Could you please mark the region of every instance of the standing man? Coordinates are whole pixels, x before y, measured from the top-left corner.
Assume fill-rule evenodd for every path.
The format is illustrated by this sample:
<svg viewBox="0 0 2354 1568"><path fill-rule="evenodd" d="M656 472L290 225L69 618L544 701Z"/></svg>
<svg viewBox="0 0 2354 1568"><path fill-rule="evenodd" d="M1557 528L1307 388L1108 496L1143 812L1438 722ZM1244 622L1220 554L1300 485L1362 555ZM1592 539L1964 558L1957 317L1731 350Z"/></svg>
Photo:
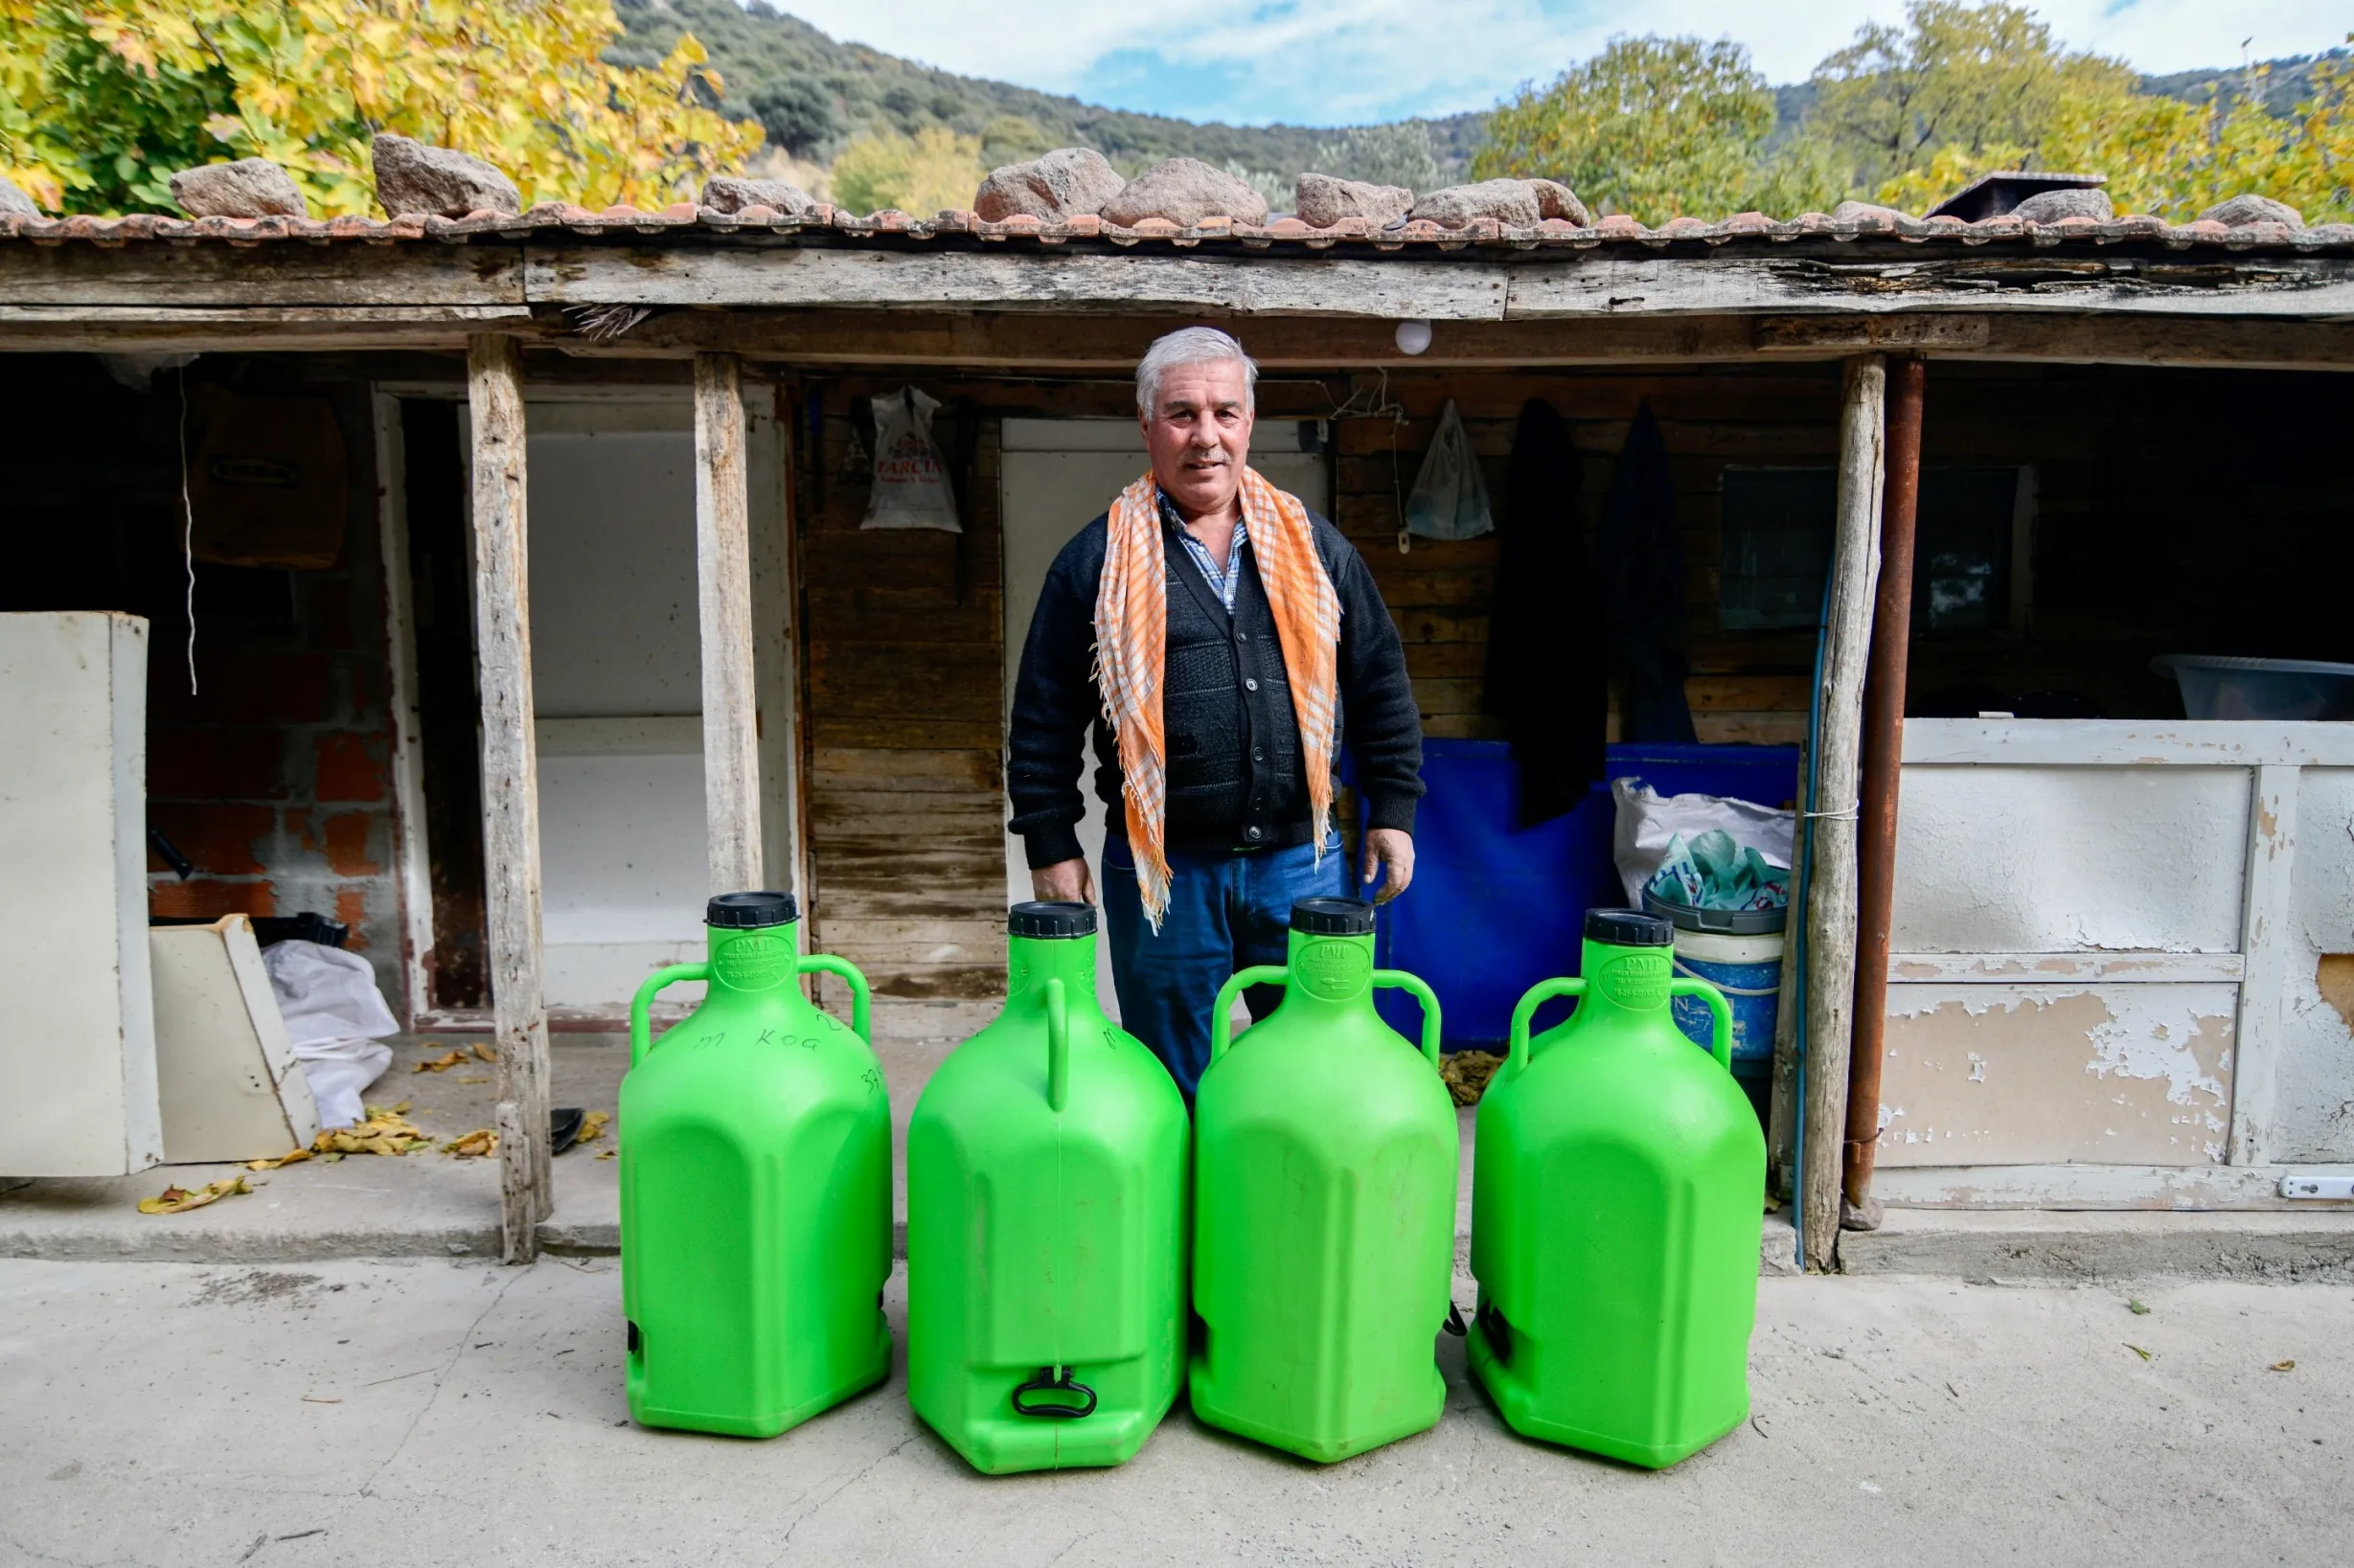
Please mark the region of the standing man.
<svg viewBox="0 0 2354 1568"><path fill-rule="evenodd" d="M1011 724L1008 790L1039 899L1095 902L1095 887L1074 829L1083 816L1082 752L1092 730L1096 792L1108 809L1102 897L1124 1026L1152 1048L1190 1100L1208 1058L1211 1014L1220 986L1244 966L1284 963L1292 902L1349 891L1330 816L1344 734L1370 813L1360 875L1381 903L1410 883L1423 742L1400 641L1364 561L1332 525L1247 466L1257 368L1229 334L1190 327L1155 341L1136 370L1137 401L1152 467L1062 550L1044 581L1021 661Z"/></svg>

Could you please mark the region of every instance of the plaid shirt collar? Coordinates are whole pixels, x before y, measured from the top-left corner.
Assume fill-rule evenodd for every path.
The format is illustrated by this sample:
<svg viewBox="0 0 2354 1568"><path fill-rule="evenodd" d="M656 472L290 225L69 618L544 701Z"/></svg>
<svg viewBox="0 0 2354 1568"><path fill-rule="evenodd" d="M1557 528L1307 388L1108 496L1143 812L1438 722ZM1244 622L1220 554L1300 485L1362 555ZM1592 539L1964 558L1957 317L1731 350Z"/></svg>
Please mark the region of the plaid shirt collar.
<svg viewBox="0 0 2354 1568"><path fill-rule="evenodd" d="M1235 523L1224 573L1220 572L1210 552L1191 533L1173 502L1164 490L1156 490L1159 511L1165 526L1175 532L1187 553L1228 612L1232 613L1243 566L1244 549L1247 542L1246 521L1239 512Z"/></svg>

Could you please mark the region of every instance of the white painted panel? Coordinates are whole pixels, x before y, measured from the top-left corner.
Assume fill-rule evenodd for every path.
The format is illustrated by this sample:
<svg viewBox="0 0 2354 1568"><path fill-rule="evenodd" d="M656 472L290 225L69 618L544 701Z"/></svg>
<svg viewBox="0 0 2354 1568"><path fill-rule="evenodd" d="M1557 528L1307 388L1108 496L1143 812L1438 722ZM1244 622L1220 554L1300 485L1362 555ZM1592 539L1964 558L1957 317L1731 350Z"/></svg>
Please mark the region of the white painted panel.
<svg viewBox="0 0 2354 1568"><path fill-rule="evenodd" d="M2002 720L1908 718L1904 726L1903 760L1906 764L1991 764L2255 766L2265 764L2354 767L2354 724L2323 721L2231 720Z"/></svg>
<svg viewBox="0 0 2354 1568"><path fill-rule="evenodd" d="M105 612L0 613L0 994L9 998L6 1027L0 1030L0 1176L118 1176L149 1168L163 1157L148 931L144 795L148 624L138 617Z"/></svg>
<svg viewBox="0 0 2354 1568"><path fill-rule="evenodd" d="M530 410L530 548L534 675L539 734L544 996L553 1009L626 1002L649 968L699 955L708 875L700 732L699 619L696 577L694 441L688 408L672 404L578 403Z"/></svg>
<svg viewBox="0 0 2354 1568"><path fill-rule="evenodd" d="M2104 984L2081 986L1892 985L1889 989L1878 1163L1884 1167L2042 1164L2074 1161L2107 1164L2206 1166L2223 1162L2228 1140L2236 988L2227 984Z"/></svg>
<svg viewBox="0 0 2354 1568"><path fill-rule="evenodd" d="M243 915L231 915L208 926L155 926L149 935L166 1161L173 1164L211 1163L272 1157L310 1145L318 1130L318 1115L307 1078L296 1062L251 925Z"/></svg>
<svg viewBox="0 0 2354 1568"><path fill-rule="evenodd" d="M529 439L530 580L536 713L540 717L699 713L701 707L694 511L694 438L688 432L546 433L535 428Z"/></svg>
<svg viewBox="0 0 2354 1568"><path fill-rule="evenodd" d="M561 995L567 1000L551 1008L587 1011L613 1019L632 997L637 985L656 968L702 960L707 945L699 936L694 941L669 942L548 943L544 951L543 977L548 995ZM700 983L675 985L662 991L657 1005L675 1009L701 1001L707 989Z"/></svg>
<svg viewBox="0 0 2354 1568"><path fill-rule="evenodd" d="M707 878L701 813L686 814L676 805L683 798L700 803L702 759L695 756L563 756L540 760L544 875L543 937L546 943L700 939Z"/></svg>
<svg viewBox="0 0 2354 1568"><path fill-rule="evenodd" d="M2354 768L2308 767L2300 775L2292 882L2293 918L2279 937L2284 946L2282 1005L2278 1024L2271 1155L2284 1162L2354 1162Z"/></svg>
<svg viewBox="0 0 2354 1568"><path fill-rule="evenodd" d="M1004 561L1005 666L1004 701L1010 712L1024 643L1045 576L1063 546L1148 466L1141 431L1132 420L1008 420L1002 424L1000 472ZM1300 427L1298 421L1265 421L1255 430L1251 464L1273 484L1299 496L1313 511L1330 514L1328 469L1322 455L1299 450ZM1081 779L1089 806L1078 831L1086 858L1100 876L1104 832L1101 804L1095 800L1091 751ZM1032 898L1030 877L1020 837L1006 834L1008 899L1017 902ZM1099 992L1107 1011L1118 1016L1107 949L1099 948Z"/></svg>
<svg viewBox="0 0 2354 1568"><path fill-rule="evenodd" d="M1892 947L1901 952L2048 952L2100 948L2230 952L2238 948L2250 781L2248 769L2234 766L1907 766L1903 773Z"/></svg>

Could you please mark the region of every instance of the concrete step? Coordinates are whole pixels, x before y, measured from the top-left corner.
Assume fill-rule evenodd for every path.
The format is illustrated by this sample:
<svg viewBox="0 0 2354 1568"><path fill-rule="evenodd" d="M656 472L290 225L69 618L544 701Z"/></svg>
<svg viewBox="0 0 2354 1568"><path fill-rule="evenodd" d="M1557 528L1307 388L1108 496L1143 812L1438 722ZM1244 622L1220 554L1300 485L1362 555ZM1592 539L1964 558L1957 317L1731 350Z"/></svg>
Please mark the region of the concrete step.
<svg viewBox="0 0 2354 1568"><path fill-rule="evenodd" d="M75 1261L297 1262L345 1258L495 1257L500 1249L496 1163L425 1152L398 1159L354 1156L332 1165L317 1161L247 1176L256 1192L179 1216L142 1216L135 1203L173 1183L190 1187L237 1171L235 1167L163 1167L128 1178L36 1182L0 1193L0 1256ZM1849 1274L1942 1276L1993 1282L2203 1277L2278 1282L2354 1278L2354 1206L2333 1204L2312 1213L2081 1213L1890 1210L1880 1231L1841 1235L1840 1265ZM948 1051L994 1014L994 1005L897 1003L877 1008L876 1034L890 1088L895 1134L895 1253L904 1256L905 1130L919 1093ZM489 1124L491 1089L488 1065L420 1074L416 1065L479 1037L439 1034L397 1040L394 1066L368 1093L374 1102L412 1101L411 1121L443 1140ZM555 1213L540 1228L541 1245L556 1253L602 1255L619 1251L617 1161L595 1157L610 1144L584 1146L555 1161ZM613 1112L628 1055L624 1036L564 1033L551 1044L557 1102ZM1456 1266L1468 1283L1474 1111L1460 1111ZM1760 1252L1761 1275L1798 1273L1788 1210L1766 1215Z"/></svg>

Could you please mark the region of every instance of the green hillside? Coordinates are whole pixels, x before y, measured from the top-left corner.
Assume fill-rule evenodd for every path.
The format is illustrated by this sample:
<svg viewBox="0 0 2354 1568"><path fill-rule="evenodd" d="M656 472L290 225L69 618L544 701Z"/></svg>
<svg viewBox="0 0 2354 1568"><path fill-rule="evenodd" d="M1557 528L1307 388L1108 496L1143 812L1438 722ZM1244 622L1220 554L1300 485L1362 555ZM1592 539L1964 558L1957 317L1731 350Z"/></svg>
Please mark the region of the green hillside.
<svg viewBox="0 0 2354 1568"><path fill-rule="evenodd" d="M936 125L981 138L984 163L1013 162L1059 146L1089 145L1128 173L1177 154L1264 172L1282 185L1320 161L1337 172L1359 172L1317 154L1343 134L1328 127L1207 124L1099 107L1073 98L950 73L832 37L763 0L614 0L627 35L612 53L620 62L650 64L668 52L681 33L691 32L706 46L726 85L725 109L764 122L772 145L822 165L860 131L889 128L908 135ZM1485 113L1470 112L1424 122L1440 181L1460 177L1484 137ZM2249 76L2242 68L2143 77L2142 90L2199 102L2240 93ZM2266 61L2257 80L2266 107L2283 114L2308 91L2317 56ZM1775 146L1787 138L1814 102L1811 82L1777 87Z"/></svg>
<svg viewBox="0 0 2354 1568"><path fill-rule="evenodd" d="M825 162L859 130L885 126L909 134L933 125L982 137L984 160L992 164L1024 158L1059 146L1090 145L1128 173L1178 154L1291 176L1311 165L1332 130L1285 125L1235 126L1102 108L1071 98L942 71L857 45L842 43L761 0L742 9L731 0L615 0L628 35L614 54L618 60L645 64L665 55L682 32L692 32L706 47L727 85L726 107L764 121L771 141L796 155Z"/></svg>

